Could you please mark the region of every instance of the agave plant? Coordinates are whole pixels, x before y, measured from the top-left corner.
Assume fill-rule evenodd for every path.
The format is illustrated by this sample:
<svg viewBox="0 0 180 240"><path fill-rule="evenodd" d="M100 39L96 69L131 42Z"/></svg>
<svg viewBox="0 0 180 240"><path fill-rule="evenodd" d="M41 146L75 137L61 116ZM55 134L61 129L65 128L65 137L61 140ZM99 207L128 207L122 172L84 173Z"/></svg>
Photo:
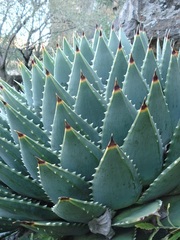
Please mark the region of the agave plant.
<svg viewBox="0 0 180 240"><path fill-rule="evenodd" d="M161 49L158 39L156 57L143 29L138 30L131 45L121 28L118 35L112 27L109 40L97 26L92 42L87 39L84 33L80 38L73 37L74 43L72 47L64 37L63 47L57 46L55 54L51 55L46 48L42 49L43 60L41 61L35 57L32 63L32 71L28 70L23 63L19 61L19 67L23 80L20 93L0 79L1 96L0 131L0 230L4 237L15 235L19 239L26 239L27 235L33 239L121 239L125 240L142 239L178 239L180 235L180 174L180 56L171 46L171 40L166 36Z"/></svg>

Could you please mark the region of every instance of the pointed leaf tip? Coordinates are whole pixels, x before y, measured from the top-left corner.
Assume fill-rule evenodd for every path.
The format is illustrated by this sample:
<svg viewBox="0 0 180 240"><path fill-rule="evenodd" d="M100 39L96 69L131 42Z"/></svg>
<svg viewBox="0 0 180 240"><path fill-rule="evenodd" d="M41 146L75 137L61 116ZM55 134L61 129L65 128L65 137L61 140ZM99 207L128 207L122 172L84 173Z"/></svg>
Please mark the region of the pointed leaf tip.
<svg viewBox="0 0 180 240"><path fill-rule="evenodd" d="M4 105L7 106L8 104L8 103L2 100L1 100Z"/></svg>
<svg viewBox="0 0 180 240"><path fill-rule="evenodd" d="M35 63L35 60L34 59L31 61L32 67Z"/></svg>
<svg viewBox="0 0 180 240"><path fill-rule="evenodd" d="M131 53L129 61L130 64L134 64L134 59Z"/></svg>
<svg viewBox="0 0 180 240"><path fill-rule="evenodd" d="M147 109L146 100L144 100L140 110L143 111Z"/></svg>
<svg viewBox="0 0 180 240"><path fill-rule="evenodd" d="M57 102L57 103L61 103L63 100L57 95L56 94Z"/></svg>
<svg viewBox="0 0 180 240"><path fill-rule="evenodd" d="M81 73L80 80L83 81L86 79L86 78L82 72Z"/></svg>
<svg viewBox="0 0 180 240"><path fill-rule="evenodd" d="M113 23L111 27L112 29L113 31L114 29L114 25Z"/></svg>
<svg viewBox="0 0 180 240"><path fill-rule="evenodd" d="M59 200L62 201L69 201L71 199L68 197L62 196L64 197L60 197Z"/></svg>
<svg viewBox="0 0 180 240"><path fill-rule="evenodd" d="M76 44L76 52L79 52L80 51L78 46Z"/></svg>
<svg viewBox="0 0 180 240"><path fill-rule="evenodd" d="M35 158L38 160L38 164L41 165L41 164L45 164L45 161L37 157Z"/></svg>
<svg viewBox="0 0 180 240"><path fill-rule="evenodd" d="M82 34L83 38L85 36L85 32L83 30Z"/></svg>
<svg viewBox="0 0 180 240"><path fill-rule="evenodd" d="M32 226L34 225L34 222L32 221L22 221L19 223Z"/></svg>
<svg viewBox="0 0 180 240"><path fill-rule="evenodd" d="M157 82L158 81L158 77L156 73L156 70L153 77L153 82Z"/></svg>
<svg viewBox="0 0 180 240"><path fill-rule="evenodd" d="M172 55L177 56L178 56L178 50L177 52L174 48L172 51Z"/></svg>
<svg viewBox="0 0 180 240"><path fill-rule="evenodd" d="M114 140L113 137L113 136L112 134L110 141L108 145L108 148L112 148L116 146L117 146L117 145Z"/></svg>
<svg viewBox="0 0 180 240"><path fill-rule="evenodd" d="M25 136L26 135L18 131L15 132L17 133L19 138L21 138Z"/></svg>
<svg viewBox="0 0 180 240"><path fill-rule="evenodd" d="M50 73L46 68L45 72L46 70L46 76L49 76L50 74Z"/></svg>
<svg viewBox="0 0 180 240"><path fill-rule="evenodd" d="M122 49L122 45L120 40L118 48L120 51Z"/></svg>
<svg viewBox="0 0 180 240"><path fill-rule="evenodd" d="M120 86L118 85L118 81L117 80L115 81L114 90L115 92L119 90L120 90Z"/></svg>
<svg viewBox="0 0 180 240"><path fill-rule="evenodd" d="M3 89L3 86L1 85L0 84L0 89L4 90Z"/></svg>
<svg viewBox="0 0 180 240"><path fill-rule="evenodd" d="M102 37L102 30L100 30L99 36Z"/></svg>
<svg viewBox="0 0 180 240"><path fill-rule="evenodd" d="M70 130L71 129L71 125L70 127L69 122L68 124L66 120L65 122L65 128L66 130Z"/></svg>

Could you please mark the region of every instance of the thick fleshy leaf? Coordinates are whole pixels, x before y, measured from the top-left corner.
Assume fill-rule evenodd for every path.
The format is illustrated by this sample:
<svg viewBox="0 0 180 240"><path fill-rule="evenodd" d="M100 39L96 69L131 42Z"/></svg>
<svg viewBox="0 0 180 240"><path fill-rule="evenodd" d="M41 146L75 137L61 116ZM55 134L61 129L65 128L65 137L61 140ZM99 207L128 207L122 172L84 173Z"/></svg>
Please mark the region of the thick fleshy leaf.
<svg viewBox="0 0 180 240"><path fill-rule="evenodd" d="M109 78L107 82L106 95L106 101L108 102L112 94L115 82L116 79L117 81L119 86L122 88L122 86L127 69L128 66L127 61L125 57L124 52L121 46L121 43L120 43L116 53L112 67Z"/></svg>
<svg viewBox="0 0 180 240"><path fill-rule="evenodd" d="M8 218L4 217L0 217L0 232L3 233L10 231L13 231L17 230L18 227L20 227L20 223L19 222L15 222L15 219ZM1 237L3 237L2 235Z"/></svg>
<svg viewBox="0 0 180 240"><path fill-rule="evenodd" d="M33 105L32 89L32 74L30 70L22 63L24 62L19 62L18 67L19 65L19 69L21 73L23 81L24 90L27 102L28 102L28 105L32 107Z"/></svg>
<svg viewBox="0 0 180 240"><path fill-rule="evenodd" d="M180 156L178 159L174 161L174 162L161 172L161 174L160 174L143 194L139 200L138 201L139 203L143 203L151 200L157 198L161 197L170 192L178 186L180 185L179 173L180 171Z"/></svg>
<svg viewBox="0 0 180 240"><path fill-rule="evenodd" d="M57 150L61 149L60 145L62 144L64 135L65 125L65 121L66 121L75 129L92 141L96 144L97 144L100 139L100 137L95 129L85 121L78 115L62 100L58 97L57 100L56 109L55 113L52 127L51 140L51 147L53 150Z"/></svg>
<svg viewBox="0 0 180 240"><path fill-rule="evenodd" d="M81 36L80 46L80 50L82 54L90 65L92 65L92 61L94 57L94 52L90 45L90 44L86 37L84 33L83 34L82 38Z"/></svg>
<svg viewBox="0 0 180 240"><path fill-rule="evenodd" d="M103 149L108 145L110 137L113 134L114 139L119 146L121 146L122 145L124 140L127 135L128 131L130 128L136 116L137 112L136 110L123 93L116 81L112 97L108 106L107 112L106 112L103 126L102 131L102 147Z"/></svg>
<svg viewBox="0 0 180 240"><path fill-rule="evenodd" d="M141 73L143 77L146 81L149 86L150 86L154 75L155 70L158 77L160 81L161 80L161 76L159 70L156 59L155 58L153 50L151 46L150 45L146 53L145 59L144 59L142 68Z"/></svg>
<svg viewBox="0 0 180 240"><path fill-rule="evenodd" d="M3 100L6 102L17 111L28 118L28 119L33 121L36 125L40 125L42 128L42 123L40 121L39 117L31 111L33 110L29 108L27 104L25 104L17 99L15 95L9 91L6 87L1 86L1 93L3 97Z"/></svg>
<svg viewBox="0 0 180 240"><path fill-rule="evenodd" d="M86 180L91 180L96 167L98 166L101 156L102 158L102 154L101 150L76 131L66 123L66 128L62 147L61 158L61 166L65 169L67 169L72 172L77 172L75 173L80 174L85 177Z"/></svg>
<svg viewBox="0 0 180 240"><path fill-rule="evenodd" d="M180 68L177 61L177 56L178 56L176 51L173 51L171 55L168 71L166 79L165 90L165 95L168 106L170 113L171 118L173 127L174 130L180 118L180 93L179 95L180 89Z"/></svg>
<svg viewBox="0 0 180 240"><path fill-rule="evenodd" d="M162 58L162 51L159 37L157 38L156 49L156 58L158 66L162 65L161 64Z"/></svg>
<svg viewBox="0 0 180 240"><path fill-rule="evenodd" d="M143 64L143 61L145 57L146 49L145 49L139 33L139 30L138 30L134 38L134 39L131 52L132 56L135 61L136 65L139 70L140 72L141 70L141 68Z"/></svg>
<svg viewBox="0 0 180 240"><path fill-rule="evenodd" d="M160 200L156 200L156 201L142 205L134 207L129 208L122 211L113 219L112 226L117 227L130 227L135 226L136 223L143 221L147 218L157 214L160 209L162 205L162 201Z"/></svg>
<svg viewBox="0 0 180 240"><path fill-rule="evenodd" d="M108 46L113 54L115 55L116 54L119 43L119 40L117 36L115 31L114 26L112 26L109 38L108 45Z"/></svg>
<svg viewBox="0 0 180 240"><path fill-rule="evenodd" d="M45 144L46 146L50 145L48 143L49 140L47 135L40 127L39 129L39 125L35 125L32 121L28 120L27 117L22 115L5 102L3 102L6 109L6 111L10 127L12 136L13 136L15 142L18 143L18 140L17 135L15 131L18 131L23 133L26 134L33 139Z"/></svg>
<svg viewBox="0 0 180 240"><path fill-rule="evenodd" d="M165 83L166 81L166 77L168 72L168 68L171 56L171 53L172 51L170 38L167 36L166 36L163 43L162 56L161 64L160 66L160 70L162 78L162 82L161 83L164 90Z"/></svg>
<svg viewBox="0 0 180 240"><path fill-rule="evenodd" d="M97 47L96 49L94 58L93 63L93 67L94 71L97 71L97 74L101 80L103 84L106 84L106 82L109 76L110 70L111 72L111 67L113 63L113 58L114 58L112 53L108 47L104 39L101 31L100 30L100 34Z"/></svg>
<svg viewBox="0 0 180 240"><path fill-rule="evenodd" d="M89 188L89 184L86 182L80 177L73 173L69 172L66 170L57 166L51 164L40 159L38 159L38 164L40 175L41 182L44 189L50 198L55 204L58 200L58 198L64 196L77 198L83 200L88 200L90 192Z"/></svg>
<svg viewBox="0 0 180 240"><path fill-rule="evenodd" d="M54 59L49 53L43 45L42 50L42 55L43 59L44 69L48 70L53 76L54 72Z"/></svg>
<svg viewBox="0 0 180 240"><path fill-rule="evenodd" d="M0 156L7 165L13 169L14 169L19 172L27 173L26 169L25 168L21 159L21 155L19 150L19 146L18 146L14 144L10 141L5 140L7 139L0 138Z"/></svg>
<svg viewBox="0 0 180 240"><path fill-rule="evenodd" d="M45 86L43 99L42 108L42 119L44 126L44 127L49 133L52 129L52 125L54 117L56 105L56 101L57 101L56 95L60 96L62 100L66 102L67 104L71 106L74 104L74 100L69 94L55 79L52 75L47 72Z"/></svg>
<svg viewBox="0 0 180 240"><path fill-rule="evenodd" d="M19 140L22 157L24 164L28 170L28 171L33 178L36 179L37 179L38 176L37 171L37 162L36 157L42 158L43 159L51 163L58 164L60 163L60 161L55 153L53 153L51 149L46 147L47 146L42 145L25 135L19 132L18 133L18 138Z"/></svg>
<svg viewBox="0 0 180 240"><path fill-rule="evenodd" d="M155 122L160 134L162 139L163 145L166 145L170 140L172 136L172 131L173 133L170 115L167 104L165 100L159 80L155 72L151 86L149 94L147 99L147 103L150 113L153 118L154 122ZM159 114L160 108L161 110L161 114Z"/></svg>
<svg viewBox="0 0 180 240"><path fill-rule="evenodd" d="M6 140L14 143L14 140L12 136L10 131L8 130L10 129L5 128L7 127L2 125L2 121L1 120L2 120L0 116L0 118L0 137Z"/></svg>
<svg viewBox="0 0 180 240"><path fill-rule="evenodd" d="M140 25L139 29L139 33L143 46L145 50L146 51L148 47L148 43L149 41L146 33L144 29L143 28L142 29Z"/></svg>
<svg viewBox="0 0 180 240"><path fill-rule="evenodd" d="M75 58L73 64L69 82L68 87L69 94L72 96L76 96L78 91L80 76L81 78L81 73L83 73L96 90L101 91L102 91L104 87L101 82L97 75L93 70L87 61L79 50L80 49L76 49Z"/></svg>
<svg viewBox="0 0 180 240"><path fill-rule="evenodd" d="M46 77L45 74L37 64L33 61L32 62L32 83L33 101L33 105L35 110L38 115L40 115L41 111L42 102L44 89L45 81Z"/></svg>
<svg viewBox="0 0 180 240"><path fill-rule="evenodd" d="M123 88L122 88L125 95L127 95L128 99L132 101L133 104L135 104L136 109L139 109L144 99L147 95L148 91L148 88L146 83L136 65L133 58L131 57L130 56L130 61L128 67L124 82L123 83Z"/></svg>
<svg viewBox="0 0 180 240"><path fill-rule="evenodd" d="M101 205L98 204L98 203L83 201L76 199L65 197L61 197L55 206L53 206L52 210L61 218L69 222L76 222L83 223L87 223L93 219L94 218L96 218L102 215L106 210L106 208Z"/></svg>
<svg viewBox="0 0 180 240"><path fill-rule="evenodd" d="M65 37L63 39L63 51L67 57L68 57L71 62L73 62L74 58L74 51L69 43Z"/></svg>
<svg viewBox="0 0 180 240"><path fill-rule="evenodd" d="M103 204L112 209L119 209L130 206L137 201L141 192L142 187L139 178L138 174L132 163L121 150L112 139L106 150L97 169L92 182L93 200Z"/></svg>
<svg viewBox="0 0 180 240"><path fill-rule="evenodd" d="M83 119L87 119L87 121L89 124L93 123L93 126L96 127L100 128L102 125L102 121L104 118L104 114L106 110L106 103L102 96L96 91L86 78L85 76L81 75L81 77L78 92L75 104L75 111L78 115L79 113Z"/></svg>
<svg viewBox="0 0 180 240"><path fill-rule="evenodd" d="M135 120L130 129L122 147L123 151L130 157L136 165L139 171L142 181L143 185L148 185L158 176L161 171L163 162L162 157L163 154L162 145L159 135L148 109L147 105L144 102Z"/></svg>
<svg viewBox="0 0 180 240"><path fill-rule="evenodd" d="M70 223L57 221L56 222L52 221L51 222L45 221L39 222L26 222L28 221L20 223L22 226L32 230L36 232L38 231L39 233L46 234L55 238L56 239L58 239L63 236L74 236L86 234L89 230L87 225L81 224Z"/></svg>
<svg viewBox="0 0 180 240"><path fill-rule="evenodd" d="M49 208L46 206L42 206L38 203L33 203L29 200L22 199L18 200L17 199L1 198L0 196L0 211L1 217L9 218L13 218L17 220L27 220L25 221L32 220L53 220L58 219L57 215L53 213L53 211Z"/></svg>
<svg viewBox="0 0 180 240"><path fill-rule="evenodd" d="M69 80L69 76L71 72L71 69L72 65L67 57L60 47L58 47L56 51L54 66L54 77L58 83L59 82L62 85L66 87Z"/></svg>
<svg viewBox="0 0 180 240"><path fill-rule="evenodd" d="M119 38L122 44L122 46L124 50L127 57L128 60L131 50L132 46L129 39L127 37L122 27L120 27L119 32Z"/></svg>
<svg viewBox="0 0 180 240"><path fill-rule="evenodd" d="M169 147L165 161L165 166L167 166L176 160L180 155L180 149L179 145L180 141L180 120L175 130L169 146Z"/></svg>
<svg viewBox="0 0 180 240"><path fill-rule="evenodd" d="M20 194L25 197L28 197L37 199L42 200L47 202L48 200L48 198L44 192L44 191L40 185L36 182L31 179L28 175L26 176L25 177L22 173L18 172L15 170L0 162L0 172L1 172L0 176L0 180L16 193Z"/></svg>
<svg viewBox="0 0 180 240"><path fill-rule="evenodd" d="M0 88L1 86L1 85L8 90L11 94L12 95L22 103L27 104L27 101L25 95L21 92L17 91L14 87L11 86L5 81L0 78Z"/></svg>

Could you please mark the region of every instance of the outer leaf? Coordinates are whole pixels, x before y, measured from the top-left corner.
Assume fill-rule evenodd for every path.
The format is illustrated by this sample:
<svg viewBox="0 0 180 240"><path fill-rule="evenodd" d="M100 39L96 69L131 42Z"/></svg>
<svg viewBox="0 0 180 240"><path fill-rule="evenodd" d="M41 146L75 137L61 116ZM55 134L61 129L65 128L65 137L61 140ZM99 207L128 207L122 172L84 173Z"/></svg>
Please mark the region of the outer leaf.
<svg viewBox="0 0 180 240"><path fill-rule="evenodd" d="M101 216L106 210L103 206L96 203L91 202L83 201L76 199L66 197L62 197L52 209L59 217L69 222L74 222L87 223L93 219L94 218Z"/></svg>
<svg viewBox="0 0 180 240"><path fill-rule="evenodd" d="M173 51L170 60L168 72L166 80L165 91L166 100L168 105L171 117L173 128L173 130L176 126L180 118L180 110L179 112L180 106L180 93L179 95L180 89L180 69L177 60L177 52Z"/></svg>
<svg viewBox="0 0 180 240"><path fill-rule="evenodd" d="M74 58L74 51L65 37L63 39L63 51L67 57L68 57L71 62L73 62Z"/></svg>
<svg viewBox="0 0 180 240"><path fill-rule="evenodd" d="M156 53L157 63L159 67L161 65L162 57L162 51L160 43L160 40L158 36L157 40L156 49Z"/></svg>
<svg viewBox="0 0 180 240"><path fill-rule="evenodd" d="M45 87L44 92L42 110L42 119L44 126L44 127L49 133L52 129L52 124L53 122L56 105L56 95L59 95L63 101L64 101L71 106L74 104L74 100L62 86L56 81L52 75L47 72Z"/></svg>
<svg viewBox="0 0 180 240"><path fill-rule="evenodd" d="M11 133L13 137L15 142L18 143L18 140L17 135L15 131L18 131L23 133L26 134L33 139L45 144L46 146L50 145L48 143L49 140L45 132L39 128L39 126L34 124L33 122L27 119L27 117L22 115L5 102L3 102L6 109L6 111L8 119L10 125Z"/></svg>
<svg viewBox="0 0 180 240"><path fill-rule="evenodd" d="M168 72L168 68L170 60L172 50L171 48L171 44L170 40L168 36L166 36L163 43L162 58L160 68L161 73L162 77L162 87L164 88L166 80L167 72Z"/></svg>
<svg viewBox="0 0 180 240"><path fill-rule="evenodd" d="M124 52L121 46L121 43L120 43L116 53L112 67L109 78L107 82L106 95L106 101L108 102L110 97L111 97L113 90L115 82L116 79L117 81L119 86L122 88L122 84L124 80L124 77L126 73L127 69L128 66L127 61L125 57Z"/></svg>
<svg viewBox="0 0 180 240"><path fill-rule="evenodd" d="M147 85L144 80L133 59L131 56L130 60L125 78L125 79L123 83L123 91L126 96L127 94L128 99L132 101L133 104L135 104L136 109L139 109L144 99L147 95L148 91L148 89Z"/></svg>
<svg viewBox="0 0 180 240"><path fill-rule="evenodd" d="M24 200L20 200L5 198L1 198L0 196L0 211L1 217L9 218L13 218L17 220L51 220L55 219L54 220L58 218L57 215L54 214L50 208L43 206L38 205L40 204L35 204L30 201Z"/></svg>
<svg viewBox="0 0 180 240"><path fill-rule="evenodd" d="M92 64L92 61L94 57L94 52L89 43L84 33L82 37L81 36L80 46L80 50L82 54L90 65Z"/></svg>
<svg viewBox="0 0 180 240"><path fill-rule="evenodd" d="M14 142L14 140L12 136L10 131L8 131L10 130L5 127L7 126L3 126L1 123L0 125L0 137L6 139L8 141ZM0 123L2 119L0 117Z"/></svg>
<svg viewBox="0 0 180 240"><path fill-rule="evenodd" d="M60 145L61 145L63 141L65 125L65 121L67 121L72 127L78 131L83 135L84 135L89 139L97 144L100 139L100 137L95 129L93 128L85 121L78 115L62 100L58 97L57 100L56 109L54 117L53 125L52 126L51 143L51 147L53 150L57 150L61 149Z"/></svg>
<svg viewBox="0 0 180 240"><path fill-rule="evenodd" d="M71 69L72 65L68 58L65 54L61 49L59 46L56 51L54 67L54 77L57 81L58 82L64 86L68 87L67 86L67 84L69 80L69 76L71 72Z"/></svg>
<svg viewBox="0 0 180 240"><path fill-rule="evenodd" d="M126 54L128 60L129 54L130 56L131 48L132 48L131 44L129 40L125 34L125 33L122 27L120 27L119 32L119 38L122 44L122 46Z"/></svg>
<svg viewBox="0 0 180 240"><path fill-rule="evenodd" d="M151 117L148 109L145 103L144 103L141 108L128 134L122 147L123 151L131 158L136 165L139 171L141 179L142 179L143 185L148 185L158 176L161 171L162 167L162 148L161 141L158 134L157 130Z"/></svg>
<svg viewBox="0 0 180 240"><path fill-rule="evenodd" d="M19 68L22 76L24 89L25 94L28 104L28 105L32 107L33 105L32 89L32 82L31 77L32 79L32 74L30 70L22 63L24 62L19 62Z"/></svg>
<svg viewBox="0 0 180 240"><path fill-rule="evenodd" d="M148 47L148 42L149 42L146 32L145 32L143 28L142 30L140 26L139 29L139 33L143 46L145 50L145 52Z"/></svg>
<svg viewBox="0 0 180 240"><path fill-rule="evenodd" d="M129 101L124 95L122 91L119 87L116 81L116 84L114 88L114 91L107 110L104 121L102 132L102 148L104 149L108 144L110 138L113 133L113 135L114 139L119 146L123 144L124 139L127 135L128 131L130 128L136 116L137 112L136 110Z"/></svg>
<svg viewBox="0 0 180 240"><path fill-rule="evenodd" d="M163 145L166 145L170 140L172 136L172 131L173 133L172 127L171 120L167 104L164 97L160 83L156 74L155 72L151 86L147 101L149 110L152 116L154 121L156 124L162 139ZM159 110L161 109L161 114L159 114Z"/></svg>
<svg viewBox="0 0 180 240"><path fill-rule="evenodd" d="M68 171L58 167L39 159L38 161L38 165L40 173L40 177L43 187L48 195L52 200L55 204L57 202L59 197L65 196L72 197L84 200L88 200L90 192L89 188L89 184L87 183L81 178L73 173L69 172Z"/></svg>
<svg viewBox="0 0 180 240"><path fill-rule="evenodd" d="M17 229L20 225L20 223L14 221L16 220L14 219L4 217L0 217L0 232L3 233L9 231L13 231L17 230Z"/></svg>
<svg viewBox="0 0 180 240"><path fill-rule="evenodd" d="M108 46L113 54L115 55L117 51L119 43L119 40L115 32L114 26L112 26L109 39L108 44Z"/></svg>
<svg viewBox="0 0 180 240"><path fill-rule="evenodd" d="M154 54L153 50L151 46L149 46L148 50L147 50L145 58L143 62L141 73L143 77L146 81L149 86L150 86L154 75L155 70L156 72L156 73L159 79L161 80L161 75L159 71L158 67Z"/></svg>
<svg viewBox="0 0 180 240"><path fill-rule="evenodd" d="M92 176L95 171L95 168L98 166L102 153L95 145L82 136L68 125L67 123L66 125L66 129L63 142L61 156L61 165L64 169L68 169L69 171L78 173L83 175L81 176L85 176L85 179L88 180L92 179Z"/></svg>
<svg viewBox="0 0 180 240"><path fill-rule="evenodd" d="M146 49L145 49L141 38L139 32L139 30L138 30L136 35L135 35L133 43L131 52L132 56L135 61L137 67L141 72L141 68L143 64L143 61L145 57Z"/></svg>
<svg viewBox="0 0 180 240"><path fill-rule="evenodd" d="M95 89L99 91L103 90L104 87L97 75L93 70L87 61L83 56L77 47L75 57L73 64L72 71L71 73L69 82L68 87L69 94L72 96L76 96L77 94L81 72L86 76L89 81L94 87Z"/></svg>
<svg viewBox="0 0 180 240"><path fill-rule="evenodd" d="M1 88L1 92L4 100L5 101L12 107L17 111L28 118L30 120L31 120L37 125L39 124L42 128L42 123L40 121L39 117L32 112L33 111L29 109L28 105L23 103L16 98L14 94L10 92L7 88L2 86Z"/></svg>
<svg viewBox="0 0 180 240"><path fill-rule="evenodd" d="M169 165L170 164L176 160L180 155L180 150L179 146L180 140L180 120L174 132L174 134L170 143L169 149L167 153L167 157L165 161L165 166Z"/></svg>
<svg viewBox="0 0 180 240"><path fill-rule="evenodd" d="M170 192L175 188L180 185L179 175L180 169L180 158L179 158L176 160L163 171L161 173L154 181L149 187L143 194L139 200L138 202L141 203L143 203L162 196Z"/></svg>
<svg viewBox="0 0 180 240"><path fill-rule="evenodd" d="M0 156L8 166L14 169L19 172L27 173L27 170L25 168L21 159L20 150L19 152L19 147L11 142L4 139L0 138Z"/></svg>
<svg viewBox="0 0 180 240"><path fill-rule="evenodd" d="M103 84L106 84L106 82L109 76L109 72L111 71L111 67L113 62L113 55L109 48L108 47L103 37L101 31L100 34L97 47L96 50L93 62L93 67L94 71L97 71L97 75L101 78ZM104 67L105 66L107 67Z"/></svg>
<svg viewBox="0 0 180 240"><path fill-rule="evenodd" d="M60 162L57 155L54 153L53 153L51 149L49 149L43 145L40 144L27 136L23 134L18 132L18 137L19 139L21 152L24 164L28 170L28 171L33 178L36 179L37 179L38 176L37 171L37 162L36 157L42 158L51 163L53 163L57 164Z"/></svg>
<svg viewBox="0 0 180 240"><path fill-rule="evenodd" d="M112 209L120 209L131 205L136 202L141 192L142 187L140 183L138 175L133 165L117 145L116 145L112 139L103 156L94 176L92 183L93 199L98 202L103 204Z"/></svg>
<svg viewBox="0 0 180 240"><path fill-rule="evenodd" d="M140 222L151 216L156 215L160 209L162 205L162 201L160 200L156 200L156 201L142 205L134 207L132 207L128 209L126 209L120 212L113 220L112 226L117 227L131 227Z"/></svg>
<svg viewBox="0 0 180 240"><path fill-rule="evenodd" d="M103 98L93 87L86 78L82 74L81 78L78 91L77 98L75 104L75 111L77 114L81 114L81 116L83 119L87 119L87 121L89 124L93 123L93 126L96 127L100 128L102 124L102 120L104 119L104 113L106 110L106 103Z"/></svg>
<svg viewBox="0 0 180 240"><path fill-rule="evenodd" d="M39 184L31 179L29 176L25 176L21 173L14 170L9 167L1 162L0 163L0 169L1 173L0 176L0 180L9 187L13 191L17 193L23 195L21 196L33 198L45 201L47 201L49 200Z"/></svg>
<svg viewBox="0 0 180 240"><path fill-rule="evenodd" d="M33 61L32 62L32 83L33 101L33 105L37 114L40 115L42 103L43 94L44 90L45 80L46 77L44 73L38 65Z"/></svg>
<svg viewBox="0 0 180 240"><path fill-rule="evenodd" d="M54 72L54 61L53 57L49 54L45 47L43 47L42 50L43 62L45 70L46 68L53 76Z"/></svg>
<svg viewBox="0 0 180 240"><path fill-rule="evenodd" d="M50 221L52 222L44 221L40 222L40 221L38 222L22 222L21 224L22 226L27 228L44 234L45 233L50 236L54 237L55 239L59 238L63 236L69 236L73 235L74 236L86 234L89 230L87 225L71 223L56 221L57 222Z"/></svg>

